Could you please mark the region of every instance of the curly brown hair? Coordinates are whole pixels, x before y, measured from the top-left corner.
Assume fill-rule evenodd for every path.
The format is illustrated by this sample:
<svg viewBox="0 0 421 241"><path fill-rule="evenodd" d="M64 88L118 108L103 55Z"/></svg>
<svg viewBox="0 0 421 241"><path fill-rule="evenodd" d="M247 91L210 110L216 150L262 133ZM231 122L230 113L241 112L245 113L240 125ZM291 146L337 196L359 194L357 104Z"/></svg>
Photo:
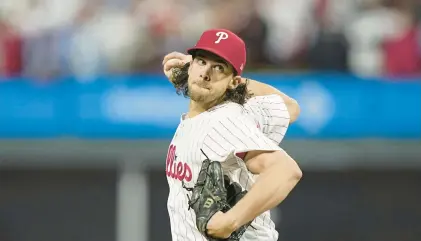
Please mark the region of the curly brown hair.
<svg viewBox="0 0 421 241"><path fill-rule="evenodd" d="M189 98L188 81L188 70L190 66L190 63L186 63L183 67L179 68L173 68L172 73L171 81L176 89L176 93L185 97ZM247 78L247 82L239 84L235 89L227 89L224 96L223 101L230 101L242 105L248 100L251 96L247 88L248 79Z"/></svg>

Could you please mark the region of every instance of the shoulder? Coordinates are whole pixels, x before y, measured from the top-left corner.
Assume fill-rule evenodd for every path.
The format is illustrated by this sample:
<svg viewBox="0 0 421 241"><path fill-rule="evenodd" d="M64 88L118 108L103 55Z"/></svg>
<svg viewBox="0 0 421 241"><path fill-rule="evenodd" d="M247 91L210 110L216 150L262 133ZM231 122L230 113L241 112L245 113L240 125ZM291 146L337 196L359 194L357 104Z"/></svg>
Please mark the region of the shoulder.
<svg viewBox="0 0 421 241"><path fill-rule="evenodd" d="M283 98L280 95L274 94L270 95L258 96L251 97L245 104L245 106L266 105L279 104L285 103L284 102Z"/></svg>
<svg viewBox="0 0 421 241"><path fill-rule="evenodd" d="M208 111L210 117L213 121L215 123L219 122L219 121L228 119L246 117L248 112L247 111L242 105L235 103L231 102L227 102L213 108Z"/></svg>
<svg viewBox="0 0 421 241"><path fill-rule="evenodd" d="M209 112L210 126L210 132L214 129L228 129L230 130L235 128L233 127L243 127L244 130L247 127L254 126L258 125L258 120L243 106L237 103L229 102L215 108Z"/></svg>

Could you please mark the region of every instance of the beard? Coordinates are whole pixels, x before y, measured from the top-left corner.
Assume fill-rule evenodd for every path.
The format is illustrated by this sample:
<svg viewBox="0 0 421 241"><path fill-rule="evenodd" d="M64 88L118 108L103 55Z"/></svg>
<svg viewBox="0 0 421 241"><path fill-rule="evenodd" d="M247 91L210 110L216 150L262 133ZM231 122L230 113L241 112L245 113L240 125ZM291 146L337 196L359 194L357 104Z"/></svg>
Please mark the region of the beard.
<svg viewBox="0 0 421 241"><path fill-rule="evenodd" d="M206 96L203 95L196 92L193 92L189 90L189 95L190 99L196 102L201 103L206 103Z"/></svg>
<svg viewBox="0 0 421 241"><path fill-rule="evenodd" d="M209 108L218 104L224 99L225 93L220 93L205 82L197 81L198 82L192 81L194 82L188 82L188 95L191 100L202 105L208 106Z"/></svg>
<svg viewBox="0 0 421 241"><path fill-rule="evenodd" d="M212 97L209 89L206 89L205 87L198 84L189 84L188 88L188 92L190 99L196 102L201 103L206 103L212 100Z"/></svg>

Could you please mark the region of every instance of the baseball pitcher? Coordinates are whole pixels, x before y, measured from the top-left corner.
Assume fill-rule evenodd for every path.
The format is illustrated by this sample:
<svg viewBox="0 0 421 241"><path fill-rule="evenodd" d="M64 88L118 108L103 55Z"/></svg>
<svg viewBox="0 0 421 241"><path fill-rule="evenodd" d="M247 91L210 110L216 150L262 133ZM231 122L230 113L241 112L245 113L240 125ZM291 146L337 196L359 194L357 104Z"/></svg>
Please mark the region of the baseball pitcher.
<svg viewBox="0 0 421 241"><path fill-rule="evenodd" d="M246 50L244 42L231 31L223 29L209 29L202 34L195 47L188 50L188 55L176 52L166 55L163 61L164 72L179 93L191 99L187 113L182 114L179 125L169 147L166 162L166 173L170 189L167 205L169 214L173 241L223 240L274 241L278 239L278 234L271 219L269 210L275 207L283 201L301 178L302 173L296 162L279 146L289 126L299 115L299 107L296 101L271 86L241 77L246 63Z"/></svg>

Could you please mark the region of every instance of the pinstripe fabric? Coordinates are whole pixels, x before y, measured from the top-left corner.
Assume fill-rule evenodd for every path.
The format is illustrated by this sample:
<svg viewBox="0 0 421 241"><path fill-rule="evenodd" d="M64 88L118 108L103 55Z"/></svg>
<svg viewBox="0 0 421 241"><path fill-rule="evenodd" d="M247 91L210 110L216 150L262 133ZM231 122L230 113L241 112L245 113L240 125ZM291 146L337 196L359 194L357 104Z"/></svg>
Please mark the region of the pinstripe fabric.
<svg viewBox="0 0 421 241"><path fill-rule="evenodd" d="M218 106L191 119L182 118L168 150L166 169L167 178L170 189L167 205L171 226L172 240L195 241L206 240L198 231L195 225L195 215L193 210L188 210L188 192L182 188L182 181L186 182L186 186L192 187L197 179L204 156L201 152L201 148L210 159L221 162L225 172L232 180L237 182L248 191L255 181L256 176L248 172L245 163L235 154L255 150L282 150L278 145L282 140L288 127L289 116L284 103L279 96L253 97L243 106L228 102ZM249 228L242 237L241 241L272 241L277 240L278 234L270 217L270 212L266 211L254 220L253 225L255 229Z"/></svg>

